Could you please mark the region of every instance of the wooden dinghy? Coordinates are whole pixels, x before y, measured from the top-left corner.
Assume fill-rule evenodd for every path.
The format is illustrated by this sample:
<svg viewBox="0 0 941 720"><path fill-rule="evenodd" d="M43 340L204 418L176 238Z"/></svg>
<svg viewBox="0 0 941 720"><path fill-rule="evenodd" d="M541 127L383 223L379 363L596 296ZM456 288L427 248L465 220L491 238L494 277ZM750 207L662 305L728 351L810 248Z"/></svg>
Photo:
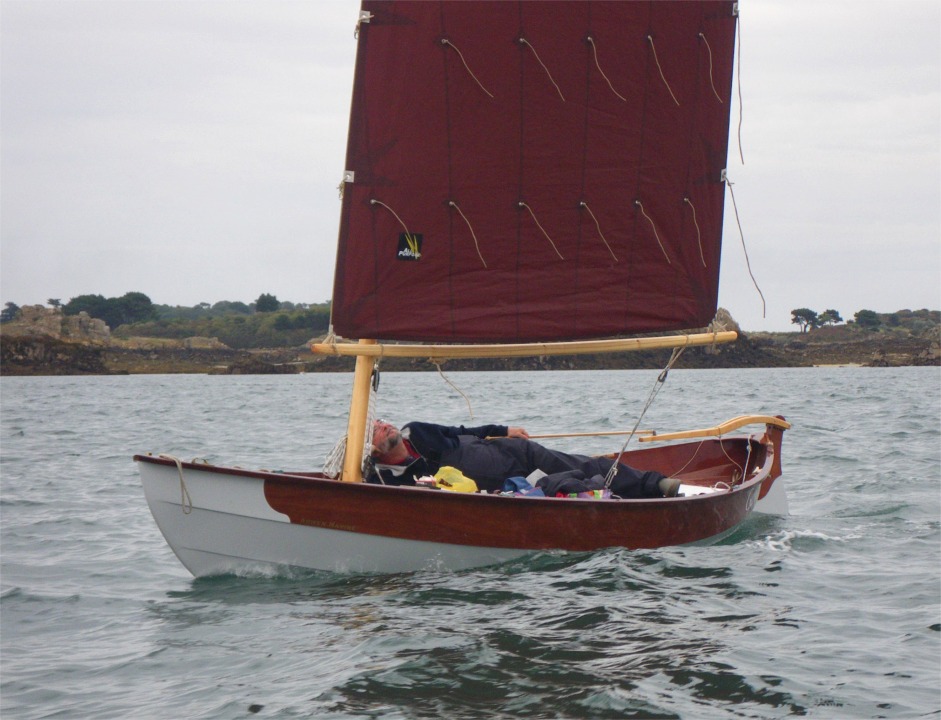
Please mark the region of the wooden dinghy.
<svg viewBox="0 0 941 720"><path fill-rule="evenodd" d="M753 512L786 513L784 490L774 485L781 472L781 441L787 423L779 418L739 418L726 428L765 423L756 434L709 437L712 428L693 441L649 447L625 453L624 462L641 469L659 468L682 479L680 497L636 500L600 500L455 493L443 490L343 482L316 473L249 470L148 455L136 455L148 504L160 530L183 565L196 576L287 567L344 572L396 572L435 568L461 569L506 561L536 551L590 551L609 547L648 548L715 540L741 524Z"/></svg>
<svg viewBox="0 0 941 720"><path fill-rule="evenodd" d="M786 511L781 475L781 440L787 423L776 417L743 417L709 430L640 438L651 446L624 453L623 462L681 478L681 497L637 500L510 497L364 484L363 463L371 437L369 380L384 356L450 358L592 353L733 342L735 332L685 332L709 326L717 310L737 7L733 0L617 3L591 1L441 2L364 0L357 25L357 50L331 311L331 340L312 347L317 352L357 356L340 479L314 473L252 471L147 455L136 455L148 503L162 532L184 565L197 576L268 564L328 570L399 571L435 566L462 568L507 560L533 551L655 547L711 540L737 527L755 510ZM732 434L754 422L762 427L755 434ZM504 418L518 417L523 408L506 408Z"/></svg>

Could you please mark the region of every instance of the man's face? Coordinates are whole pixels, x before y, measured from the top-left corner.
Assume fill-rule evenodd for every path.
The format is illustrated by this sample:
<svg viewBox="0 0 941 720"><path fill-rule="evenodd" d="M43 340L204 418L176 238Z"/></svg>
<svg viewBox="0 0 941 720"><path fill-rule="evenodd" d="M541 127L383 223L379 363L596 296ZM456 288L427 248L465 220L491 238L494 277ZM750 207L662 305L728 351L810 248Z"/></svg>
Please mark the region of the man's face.
<svg viewBox="0 0 941 720"><path fill-rule="evenodd" d="M373 432L372 443L373 447L372 454L377 457L381 457L387 454L402 442L402 438L401 433L398 428L391 424L381 420L377 420L373 426Z"/></svg>

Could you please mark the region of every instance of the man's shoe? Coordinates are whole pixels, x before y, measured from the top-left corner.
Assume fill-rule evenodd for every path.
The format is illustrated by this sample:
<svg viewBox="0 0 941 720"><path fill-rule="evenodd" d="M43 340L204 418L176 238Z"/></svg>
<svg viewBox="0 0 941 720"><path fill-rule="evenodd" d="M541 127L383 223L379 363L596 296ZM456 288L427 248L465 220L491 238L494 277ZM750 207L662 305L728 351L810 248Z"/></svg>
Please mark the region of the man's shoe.
<svg viewBox="0 0 941 720"><path fill-rule="evenodd" d="M677 496L681 483L681 482L678 478L670 477L666 477L658 481L658 487L661 493L665 497L673 497Z"/></svg>

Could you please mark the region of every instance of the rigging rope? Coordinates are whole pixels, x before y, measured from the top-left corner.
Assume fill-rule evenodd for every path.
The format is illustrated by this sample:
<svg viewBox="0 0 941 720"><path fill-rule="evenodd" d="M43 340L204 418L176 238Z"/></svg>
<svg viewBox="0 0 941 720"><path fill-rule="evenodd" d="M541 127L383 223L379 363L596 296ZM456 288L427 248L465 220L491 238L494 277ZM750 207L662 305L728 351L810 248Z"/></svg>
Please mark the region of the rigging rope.
<svg viewBox="0 0 941 720"><path fill-rule="evenodd" d="M344 434L337 442L326 456L322 470L323 474L328 478L335 479L339 476L342 470L346 449L347 438Z"/></svg>
<svg viewBox="0 0 941 720"><path fill-rule="evenodd" d="M613 258L615 262L619 262L617 257L605 238L602 232L597 219L585 201L580 202L580 207L583 207L589 213L595 224L599 235Z"/></svg>
<svg viewBox="0 0 941 720"><path fill-rule="evenodd" d="M519 201L519 206L527 209L537 226L552 246L559 258L564 260L564 258L548 234L539 222L531 208L523 201Z"/></svg>
<svg viewBox="0 0 941 720"><path fill-rule="evenodd" d="M659 61L652 36L648 35L647 38L653 51L653 54L661 77L676 105L680 107L680 104L673 92L666 78L665 77L661 67Z"/></svg>
<svg viewBox="0 0 941 720"><path fill-rule="evenodd" d="M405 224L394 210L390 207L384 203L380 201L375 199L371 199L369 204L375 205L379 205L385 208L393 215L403 228L405 232L406 238L411 238L411 234L409 233L408 229Z"/></svg>
<svg viewBox="0 0 941 720"><path fill-rule="evenodd" d="M373 426L376 419L376 410L379 379L379 358L374 363L367 406L366 422L365 424L363 450L361 460L361 467L363 471L363 478L367 477L367 471L368 463L371 459L373 446L372 441Z"/></svg>
<svg viewBox="0 0 941 720"><path fill-rule="evenodd" d="M375 205L379 205L387 209L396 219L405 231L405 240L414 256L417 260L420 256L418 241L417 237L410 234L405 224L394 210L383 202L375 199L371 199L370 204Z"/></svg>
<svg viewBox="0 0 941 720"><path fill-rule="evenodd" d="M732 186L733 184L726 175L725 182L729 189L737 224L739 231L748 271L753 283L761 298L763 307L763 313L762 317L766 318L766 304L764 296L756 280L751 268L746 245Z"/></svg>
<svg viewBox="0 0 941 720"><path fill-rule="evenodd" d="M684 197L684 202L691 206L693 221L697 231L697 238L699 250L703 267L707 267L703 252L700 229L697 221L695 208L688 197Z"/></svg>
<svg viewBox="0 0 941 720"><path fill-rule="evenodd" d="M672 264L668 255L659 237L656 226L651 218L646 213L640 201L635 200L635 204L639 207L642 214L647 219L653 230L656 239L669 265Z"/></svg>
<svg viewBox="0 0 941 720"><path fill-rule="evenodd" d="M372 429L375 422L378 386L379 382L379 359L374 363L372 379L367 404L367 408L362 459L361 465L364 479L369 476L368 468L371 461L372 441ZM343 435L325 457L322 473L328 478L335 479L340 476L343 469L347 443L347 436Z"/></svg>
<svg viewBox="0 0 941 720"><path fill-rule="evenodd" d="M595 63L597 68L613 93L624 102L627 102L627 99L615 90L611 82L602 69L599 62L597 48L593 37L589 36L588 35L587 40L591 45L593 52Z"/></svg>
<svg viewBox="0 0 941 720"><path fill-rule="evenodd" d="M444 38L440 41L443 45L452 47L458 54L466 70L479 86L490 98L494 98L494 95L487 90L482 84L477 77L469 67L462 54L455 44Z"/></svg>
<svg viewBox="0 0 941 720"><path fill-rule="evenodd" d="M660 373L642 410L634 426L622 446L605 478L605 488L609 489L612 482L617 472L621 458L625 452L630 441L637 432L641 422L644 416L654 401L657 395L664 385L668 375L669 371L684 351L686 346L680 346L673 349L670 359L665 367Z"/></svg>
<svg viewBox="0 0 941 720"><path fill-rule="evenodd" d="M741 88L741 47L740 16L736 22L736 37L738 41L737 66L737 87L739 103L739 112L738 133L737 131L739 150L741 163L744 165L744 161L741 138L741 131L743 119L743 108Z"/></svg>
<svg viewBox="0 0 941 720"><path fill-rule="evenodd" d="M707 49L709 61L709 78L712 89L715 96L720 103L724 104L715 87L713 77L713 64L711 48L704 33L700 32L699 36L705 43Z"/></svg>
<svg viewBox="0 0 941 720"><path fill-rule="evenodd" d="M184 478L182 464L181 460L174 456L166 454L160 454L158 457L169 460L174 462L178 470L181 492L181 508L184 514L191 514L193 507L192 503Z"/></svg>
<svg viewBox="0 0 941 720"><path fill-rule="evenodd" d="M467 225L473 238L478 255L484 267L487 268L487 265L481 253L476 235L469 221L459 207L454 201L449 201L449 206L455 208Z"/></svg>
<svg viewBox="0 0 941 720"><path fill-rule="evenodd" d="M552 77L548 69L541 59L533 46L524 38L520 36L519 42L528 46L532 51L537 60L556 89L561 99L565 102L565 98L558 85Z"/></svg>
<svg viewBox="0 0 941 720"><path fill-rule="evenodd" d="M374 198L369 201L369 205L381 205L392 214L402 227L405 232L405 234L411 236L405 224L395 211L383 202L381 200L377 200Z"/></svg>
<svg viewBox="0 0 941 720"><path fill-rule="evenodd" d="M457 392L462 396L468 408L470 419L474 419L474 415L471 403L467 395L443 373L441 366L442 361L434 358L429 358L429 361L434 364L441 378Z"/></svg>

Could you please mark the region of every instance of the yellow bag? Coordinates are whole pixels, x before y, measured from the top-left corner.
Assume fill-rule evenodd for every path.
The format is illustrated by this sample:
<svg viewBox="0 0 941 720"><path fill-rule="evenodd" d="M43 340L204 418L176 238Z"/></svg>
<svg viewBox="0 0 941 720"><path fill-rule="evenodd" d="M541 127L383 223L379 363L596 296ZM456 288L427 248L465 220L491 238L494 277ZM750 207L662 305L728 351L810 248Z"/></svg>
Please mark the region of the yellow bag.
<svg viewBox="0 0 941 720"><path fill-rule="evenodd" d="M471 493L477 492L478 488L474 480L466 477L456 468L449 466L444 466L439 469L435 476L435 486L441 489L458 492Z"/></svg>

